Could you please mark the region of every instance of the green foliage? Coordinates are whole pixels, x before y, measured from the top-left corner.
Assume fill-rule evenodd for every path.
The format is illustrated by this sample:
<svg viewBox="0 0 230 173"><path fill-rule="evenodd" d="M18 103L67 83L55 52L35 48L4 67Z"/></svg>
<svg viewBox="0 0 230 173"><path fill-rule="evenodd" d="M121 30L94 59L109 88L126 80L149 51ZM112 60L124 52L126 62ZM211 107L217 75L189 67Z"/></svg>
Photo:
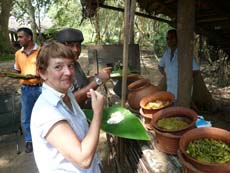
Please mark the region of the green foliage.
<svg viewBox="0 0 230 173"><path fill-rule="evenodd" d="M121 42L123 38L124 13L122 12L110 10L103 8L98 9L98 16L90 19L83 19L82 14L82 7L80 1L72 0L65 1L57 0L39 0L39 6L52 21L55 25L51 28L45 31L46 36L48 40L53 38L55 33L59 30L68 27L76 28L82 30L85 39L84 44L96 43L97 35L96 31L99 30L100 32L100 44L116 44ZM141 47L145 47L152 50L156 55L161 56L166 47L165 35L169 27L167 24L150 19L145 18L137 16L135 16L135 26L134 30L135 34L135 43L139 44ZM27 16L25 11L26 5L25 0L18 0L16 4L12 13L13 14L22 20L29 17ZM120 0L115 1L104 1L107 5L124 8L124 1ZM32 0L33 5L37 6L36 2ZM36 13L36 16L41 15L41 11L40 13ZM96 19L100 20L98 26ZM163 16L159 16L157 17L166 18ZM140 9L137 5L137 11Z"/></svg>
<svg viewBox="0 0 230 173"><path fill-rule="evenodd" d="M4 54L0 56L0 61L2 62L3 61L7 61L14 60L14 56L15 58L14 54Z"/></svg>
<svg viewBox="0 0 230 173"><path fill-rule="evenodd" d="M166 34L170 27L168 24L164 23L154 20L146 18L136 16L135 21L135 28L136 42L140 44L140 46L146 47L152 49L152 51L159 56L162 56L163 53L166 48L167 44L166 43ZM164 16L160 15L157 17L164 18L166 18Z"/></svg>

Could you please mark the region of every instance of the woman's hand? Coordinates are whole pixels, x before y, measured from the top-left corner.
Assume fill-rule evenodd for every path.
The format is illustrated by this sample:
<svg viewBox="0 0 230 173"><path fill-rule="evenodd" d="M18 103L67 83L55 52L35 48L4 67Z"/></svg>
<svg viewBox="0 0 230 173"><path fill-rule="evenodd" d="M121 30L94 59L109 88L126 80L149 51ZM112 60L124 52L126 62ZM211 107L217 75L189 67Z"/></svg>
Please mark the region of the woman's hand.
<svg viewBox="0 0 230 173"><path fill-rule="evenodd" d="M93 90L94 89L89 89L91 90L87 93L88 97L91 97L92 103L92 108L94 112L94 113L101 114L102 114L103 109L105 101L105 99L103 95L98 92Z"/></svg>

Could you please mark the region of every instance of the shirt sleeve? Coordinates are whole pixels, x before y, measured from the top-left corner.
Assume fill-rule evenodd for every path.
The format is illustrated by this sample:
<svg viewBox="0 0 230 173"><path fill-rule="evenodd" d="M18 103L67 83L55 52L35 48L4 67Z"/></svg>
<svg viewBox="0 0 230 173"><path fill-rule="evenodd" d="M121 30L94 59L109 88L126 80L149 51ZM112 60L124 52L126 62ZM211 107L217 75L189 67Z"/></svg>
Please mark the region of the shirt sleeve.
<svg viewBox="0 0 230 173"><path fill-rule="evenodd" d="M18 56L16 51L15 58L15 63L13 67L14 69L15 70L19 72L21 71L19 65L18 60Z"/></svg>
<svg viewBox="0 0 230 173"><path fill-rule="evenodd" d="M164 68L165 66L166 52L165 52L160 60L159 65L159 66Z"/></svg>
<svg viewBox="0 0 230 173"><path fill-rule="evenodd" d="M60 121L62 120L66 120L66 118L58 111L53 107L49 106L51 107L48 107L44 109L38 113L39 117L39 119L38 117L36 123L37 129L38 127L41 131L40 135L44 138L50 130L54 125L55 124Z"/></svg>

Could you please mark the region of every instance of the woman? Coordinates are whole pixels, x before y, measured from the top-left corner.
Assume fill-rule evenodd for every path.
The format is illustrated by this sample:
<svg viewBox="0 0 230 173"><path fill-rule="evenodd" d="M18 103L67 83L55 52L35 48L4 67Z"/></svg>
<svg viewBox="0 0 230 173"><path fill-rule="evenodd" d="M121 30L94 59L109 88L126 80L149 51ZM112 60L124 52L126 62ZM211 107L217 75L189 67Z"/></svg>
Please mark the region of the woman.
<svg viewBox="0 0 230 173"><path fill-rule="evenodd" d="M103 96L97 92L91 89L88 94L92 101L92 107L94 114L90 127L88 127L86 117L75 100L73 95L69 89L73 81L74 76L75 54L68 48L60 43L52 42L43 47L39 53L37 61L37 69L39 74L43 80L42 93L35 104L32 114L31 123L31 129L35 160L40 173L88 173L96 173L100 172L99 165L99 159L96 153L100 130L104 100L105 100Z"/></svg>

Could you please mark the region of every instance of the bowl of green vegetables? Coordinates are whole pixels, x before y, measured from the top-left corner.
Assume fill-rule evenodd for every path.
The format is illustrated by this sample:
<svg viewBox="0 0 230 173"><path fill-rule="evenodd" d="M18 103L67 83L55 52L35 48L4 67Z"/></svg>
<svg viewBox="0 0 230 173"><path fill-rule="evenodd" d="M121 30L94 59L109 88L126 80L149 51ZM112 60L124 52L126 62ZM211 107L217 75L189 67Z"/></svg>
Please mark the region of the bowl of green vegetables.
<svg viewBox="0 0 230 173"><path fill-rule="evenodd" d="M220 128L212 127L203 127L201 128L196 128L189 131L183 134L180 139L179 144L179 149L183 156L185 160L191 164L200 171L202 172L217 173L229 173L230 171L230 133L226 130Z"/></svg>

